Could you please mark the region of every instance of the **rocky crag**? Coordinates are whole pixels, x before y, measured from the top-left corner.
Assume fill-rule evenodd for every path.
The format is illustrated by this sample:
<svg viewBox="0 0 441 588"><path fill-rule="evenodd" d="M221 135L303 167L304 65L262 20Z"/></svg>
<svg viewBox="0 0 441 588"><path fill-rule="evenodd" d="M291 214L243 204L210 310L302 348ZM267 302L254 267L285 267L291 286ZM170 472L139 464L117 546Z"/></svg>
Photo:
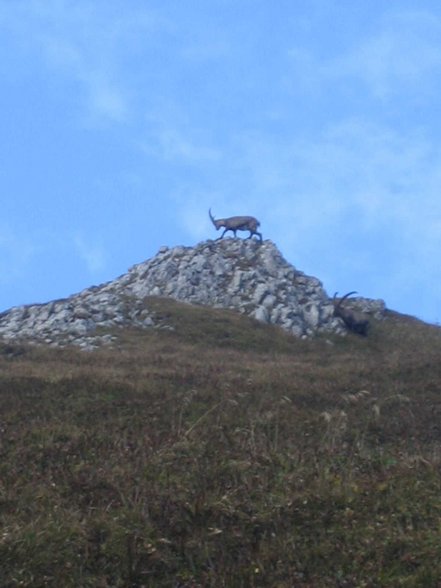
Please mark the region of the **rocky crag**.
<svg viewBox="0 0 441 588"><path fill-rule="evenodd" d="M115 340L116 327L164 328L164 324L156 320L154 312L148 310L148 296L159 296L171 298L188 303L235 310L261 321L278 325L296 337L309 337L319 333L345 333L345 328L341 320L333 316L333 305L318 279L306 275L287 262L273 243L267 240L260 244L256 240L226 239L215 241L209 240L192 247L161 248L156 256L129 269L127 273L109 283L91 287L65 299L13 308L0 314L0 337L4 340L22 340L53 345L73 344L89 350ZM359 298L350 302L376 318L381 318L385 309L384 301Z"/></svg>

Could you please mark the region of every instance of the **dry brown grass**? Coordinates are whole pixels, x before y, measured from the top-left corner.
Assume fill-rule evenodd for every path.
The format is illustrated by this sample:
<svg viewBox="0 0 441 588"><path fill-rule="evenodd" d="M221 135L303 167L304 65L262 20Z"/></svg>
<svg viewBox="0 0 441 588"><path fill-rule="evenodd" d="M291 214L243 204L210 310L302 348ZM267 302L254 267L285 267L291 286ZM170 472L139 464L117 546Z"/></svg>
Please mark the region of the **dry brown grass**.
<svg viewBox="0 0 441 588"><path fill-rule="evenodd" d="M119 348L86 353L70 349L59 350L6 346L0 349L0 586L205 587L437 586L441 575L439 548L441 437L440 424L441 330L392 313L385 322L374 325L371 337L301 341L233 314L155 300L157 314L175 325L175 332L120 332Z"/></svg>

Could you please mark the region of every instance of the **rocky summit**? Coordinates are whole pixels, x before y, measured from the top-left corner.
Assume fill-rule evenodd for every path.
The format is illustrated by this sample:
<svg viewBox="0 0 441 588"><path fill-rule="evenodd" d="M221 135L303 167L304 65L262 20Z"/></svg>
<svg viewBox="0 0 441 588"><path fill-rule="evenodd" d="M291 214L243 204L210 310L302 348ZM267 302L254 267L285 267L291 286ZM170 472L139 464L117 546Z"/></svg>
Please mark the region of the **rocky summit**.
<svg viewBox="0 0 441 588"><path fill-rule="evenodd" d="M43 304L33 304L15 307L0 314L0 336L5 340L22 340L53 345L75 344L87 349L110 343L116 338L116 327L163 328L168 326L156 320L154 312L149 310L148 296L165 297L192 304L231 309L264 322L278 325L296 337L309 337L319 333L345 333L345 327L341 320L333 316L333 304L317 278L308 276L287 262L273 242L227 238L223 240L207 240L193 247L162 247L155 257L131 267L128 272L115 280L100 286L94 286L70 297ZM385 311L384 301L359 298L351 303L379 319Z"/></svg>

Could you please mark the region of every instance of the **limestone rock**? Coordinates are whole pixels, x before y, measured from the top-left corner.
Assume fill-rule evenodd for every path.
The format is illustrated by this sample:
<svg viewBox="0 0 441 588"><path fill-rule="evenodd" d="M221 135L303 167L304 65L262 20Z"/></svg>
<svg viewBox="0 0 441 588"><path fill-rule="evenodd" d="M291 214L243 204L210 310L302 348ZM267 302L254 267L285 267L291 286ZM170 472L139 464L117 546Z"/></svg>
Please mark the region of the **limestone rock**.
<svg viewBox="0 0 441 588"><path fill-rule="evenodd" d="M167 328L163 323L157 324L154 313L148 310L147 296L162 296L193 304L232 309L261 321L277 325L298 337L308 337L320 333L343 333L345 329L341 321L333 316L333 305L319 280L306 275L287 262L274 244L269 239L260 244L257 240L227 239L214 241L209 240L192 247L161 248L155 257L131 267L127 273L109 283L89 288L64 300L57 300L44 304L36 304L16 307L0 314L0 337L6 340L24 340L55 345L75 344L84 349L93 349L97 346L114 343L115 336L101 331L127 326L146 328ZM379 319L385 312L385 302L356 298L346 302Z"/></svg>

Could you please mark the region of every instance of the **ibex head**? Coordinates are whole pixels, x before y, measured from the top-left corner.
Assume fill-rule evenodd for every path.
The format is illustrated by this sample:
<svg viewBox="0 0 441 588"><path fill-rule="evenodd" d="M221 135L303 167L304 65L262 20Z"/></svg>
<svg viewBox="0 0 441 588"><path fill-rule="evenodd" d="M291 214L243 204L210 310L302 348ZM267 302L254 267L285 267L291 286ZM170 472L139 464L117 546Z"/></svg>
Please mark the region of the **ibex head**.
<svg viewBox="0 0 441 588"><path fill-rule="evenodd" d="M370 324L368 319L365 314L341 306L343 301L353 294L358 293L355 291L351 291L338 300L336 299L338 292L335 293L333 298L334 310L334 316L338 317L343 320L346 327L350 330L360 335L365 336L367 335Z"/></svg>
<svg viewBox="0 0 441 588"><path fill-rule="evenodd" d="M209 210L209 216L212 222L216 229L217 230L223 225L222 223L224 219L222 219L216 220L213 216L211 212L211 207Z"/></svg>

